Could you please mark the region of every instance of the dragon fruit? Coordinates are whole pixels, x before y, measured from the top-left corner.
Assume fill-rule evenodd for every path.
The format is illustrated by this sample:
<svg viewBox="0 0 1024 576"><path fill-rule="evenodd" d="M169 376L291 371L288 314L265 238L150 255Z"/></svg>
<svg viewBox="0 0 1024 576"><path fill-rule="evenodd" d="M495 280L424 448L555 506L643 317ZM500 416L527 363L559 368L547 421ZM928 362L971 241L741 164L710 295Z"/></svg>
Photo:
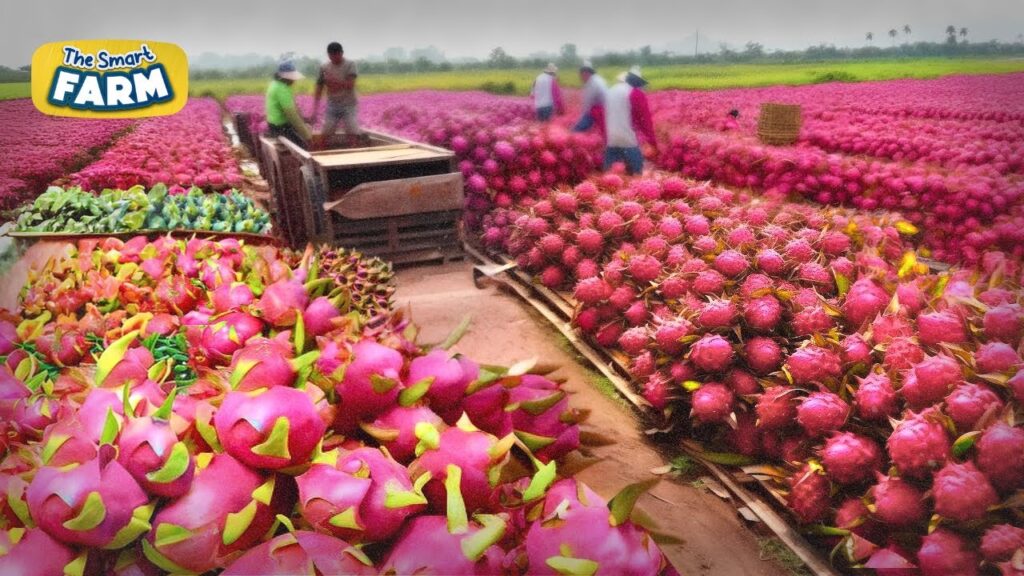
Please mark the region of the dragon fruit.
<svg viewBox="0 0 1024 576"><path fill-rule="evenodd" d="M554 382L535 375L524 375L520 385L511 389L509 399L510 404L505 410L510 413L513 428L516 435L531 451L535 457L545 463L561 458L579 447L579 428L576 422L579 416L570 409L566 393L558 388Z"/></svg>
<svg viewBox="0 0 1024 576"><path fill-rule="evenodd" d="M758 420L758 426L767 430L779 430L790 426L797 416L797 404L794 395L794 389L783 386L773 386L765 390L763 394L759 397L755 408Z"/></svg>
<svg viewBox="0 0 1024 576"><path fill-rule="evenodd" d="M194 475L194 460L185 444L179 441L167 420L167 415L158 413L153 417L129 418L121 430L118 439L118 461L135 479L143 489L152 494L163 497L174 498L182 495L188 491Z"/></svg>
<svg viewBox="0 0 1024 576"><path fill-rule="evenodd" d="M941 343L957 344L966 342L968 338L963 320L953 312L945 310L943 311L920 314L917 318L918 336L921 343L926 346L934 346Z"/></svg>
<svg viewBox="0 0 1024 576"><path fill-rule="evenodd" d="M833 431L838 430L844 425L849 415L850 409L849 405L838 396L830 392L814 392L802 400L797 409L797 422L809 436L821 436Z"/></svg>
<svg viewBox="0 0 1024 576"><path fill-rule="evenodd" d="M654 281L660 275L662 266L661 262L653 256L645 254L638 254L629 259L628 268L629 273L638 283L643 284Z"/></svg>
<svg viewBox="0 0 1024 576"><path fill-rule="evenodd" d="M973 551L962 537L950 531L940 528L923 538L921 547L917 553L918 565L923 576L975 576L978 572L980 558L977 553Z"/></svg>
<svg viewBox="0 0 1024 576"><path fill-rule="evenodd" d="M985 559L990 562L998 562L1009 561L1018 550L1024 549L1024 528L1008 524L999 524L988 529L982 538L980 549Z"/></svg>
<svg viewBox="0 0 1024 576"><path fill-rule="evenodd" d="M634 327L626 330L619 336L618 341L619 346L627 355L634 356L639 354L646 349L651 340L649 333L646 327Z"/></svg>
<svg viewBox="0 0 1024 576"><path fill-rule="evenodd" d="M963 372L958 362L952 357L945 355L929 356L914 365L907 374L900 392L912 409L919 410L941 401L949 392L952 388L962 381Z"/></svg>
<svg viewBox="0 0 1024 576"><path fill-rule="evenodd" d="M991 340L997 340L1015 346L1019 343L1024 332L1024 312L1018 304L1003 304L989 309L983 317L983 328L985 336Z"/></svg>
<svg viewBox="0 0 1024 576"><path fill-rule="evenodd" d="M307 462L323 435L326 429L310 396L303 390L281 386L249 392L232 392L227 395L214 418L214 425L219 439L227 452L244 464L255 468L276 469L291 467Z"/></svg>
<svg viewBox="0 0 1024 576"><path fill-rule="evenodd" d="M689 359L699 369L709 373L724 372L732 364L734 357L734 351L728 340L716 334L708 334L692 344Z"/></svg>
<svg viewBox="0 0 1024 576"><path fill-rule="evenodd" d="M650 536L628 521L629 511L615 510L609 514L610 505L588 487L571 479L555 482L548 490L537 513L540 517L530 525L525 538L525 552L527 559L527 572L531 574L554 574L577 573L604 574L658 574L667 566L667 562Z"/></svg>
<svg viewBox="0 0 1024 576"><path fill-rule="evenodd" d="M433 510L441 510L446 500L446 479L451 465L459 470L461 492L467 509L471 511L486 509L492 506L497 495L495 480L509 459L509 451L515 439L511 434L500 439L490 434L476 429L467 419L462 419L456 426L439 433L429 425L421 425L415 432L421 443L417 446L418 459L410 465L410 473L417 476L423 472L431 474L431 478L424 487L424 492Z"/></svg>
<svg viewBox="0 0 1024 576"><path fill-rule="evenodd" d="M759 336L748 339L744 346L744 354L746 358L747 365L757 374L764 375L776 370L781 366L784 354L780 345L774 340L767 337Z"/></svg>
<svg viewBox="0 0 1024 576"><path fill-rule="evenodd" d="M879 372L872 372L867 377L857 378L858 384L854 398L858 416L862 419L870 421L883 421L897 413L898 409L898 398L887 375Z"/></svg>
<svg viewBox="0 0 1024 576"><path fill-rule="evenodd" d="M276 327L283 328L293 326L308 304L308 296L305 286L298 281L290 280L280 280L267 286L254 308L261 316L263 320Z"/></svg>
<svg viewBox="0 0 1024 576"><path fill-rule="evenodd" d="M403 464L409 464L415 457L415 449L420 440L415 435L415 428L421 423L427 423L440 430L445 430L446 424L443 419L427 406L406 406L398 405L378 416L372 423L361 423L362 430L378 441L391 455L395 460Z"/></svg>
<svg viewBox="0 0 1024 576"><path fill-rule="evenodd" d="M213 291L211 299L215 313L221 313L242 308L253 303L255 298L251 289L246 283L225 283Z"/></svg>
<svg viewBox="0 0 1024 576"><path fill-rule="evenodd" d="M410 362L405 384L406 388L412 388L418 383L430 379L430 383L425 396L431 405L449 425L454 425L462 412L462 400L468 386L479 375L479 367L472 361L460 356L452 358L444 350L436 349L426 355L415 358Z"/></svg>
<svg viewBox="0 0 1024 576"><path fill-rule="evenodd" d="M734 323L737 313L735 305L731 300L717 299L706 303L702 309L697 319L697 324L704 329L711 330L730 327Z"/></svg>
<svg viewBox="0 0 1024 576"><path fill-rule="evenodd" d="M785 367L791 376L795 385L802 385L822 383L838 378L842 373L841 361L838 355L830 349L811 344L795 350L786 361Z"/></svg>
<svg viewBox="0 0 1024 576"><path fill-rule="evenodd" d="M959 431L968 431L974 429L977 423L987 414L996 414L1002 411L1004 406L1002 401L996 393L986 386L971 383L961 385L954 389L945 399L945 412L953 421Z"/></svg>
<svg viewBox="0 0 1024 576"><path fill-rule="evenodd" d="M886 369L893 370L905 370L910 368L915 364L924 360L925 356L924 350L912 339L908 337L896 337L889 342L886 346L883 358L883 365Z"/></svg>
<svg viewBox="0 0 1024 576"><path fill-rule="evenodd" d="M849 498L837 508L833 523L835 527L846 530L870 541L878 541L883 533L884 528L871 518L870 511L861 498Z"/></svg>
<svg viewBox="0 0 1024 576"><path fill-rule="evenodd" d="M985 516L988 508L999 501L997 494L985 475L970 462L959 464L950 462L934 475L933 491L935 502L935 512L947 518L959 521L979 520Z"/></svg>
<svg viewBox="0 0 1024 576"><path fill-rule="evenodd" d="M150 351L144 347L125 348L137 336L137 332L133 332L113 343L106 349L97 362L96 385L110 388L122 388L126 385L130 387L141 383L147 379L149 370L154 363L154 359Z"/></svg>
<svg viewBox="0 0 1024 576"><path fill-rule="evenodd" d="M405 361L400 352L369 339L364 339L352 346L350 356L341 381L336 383L335 388L344 409L339 412L339 419L335 423L335 428L344 433L355 429L359 419L370 418L379 414L396 404L401 387L400 375Z"/></svg>
<svg viewBox="0 0 1024 576"><path fill-rule="evenodd" d="M685 346L682 340L691 333L692 325L688 322L682 319L671 320L666 321L658 325L653 334L654 341L658 349L666 355L676 355L682 352Z"/></svg>
<svg viewBox="0 0 1024 576"><path fill-rule="evenodd" d="M744 319L748 326L757 331L764 332L769 332L775 329L778 325L782 318L783 309L777 298L771 295L765 295L751 300L746 303L744 307Z"/></svg>
<svg viewBox="0 0 1024 576"><path fill-rule="evenodd" d="M197 353L192 359L199 365L221 365L229 363L233 355L247 344L249 340L261 334L265 325L261 320L242 311L230 311L222 315L210 318L209 324L186 328L186 335Z"/></svg>
<svg viewBox="0 0 1024 576"><path fill-rule="evenodd" d="M737 395L744 396L749 396L762 393L762 389L760 384L752 374L744 370L737 368L732 368L726 375L725 382Z"/></svg>
<svg viewBox="0 0 1024 576"><path fill-rule="evenodd" d="M375 542L389 538L397 532L408 518L424 510L427 502L421 490L422 485L430 476L424 477L414 485L406 468L378 449L365 447L340 456L336 450L326 453L316 459L310 469L296 478L299 492L299 510L304 519L319 531L353 542Z"/></svg>
<svg viewBox="0 0 1024 576"><path fill-rule="evenodd" d="M986 429L977 443L977 466L988 478L992 485L1001 491L1007 492L1024 487L1024 429L1017 427L1013 427L1003 422L997 422Z"/></svg>
<svg viewBox="0 0 1024 576"><path fill-rule="evenodd" d="M0 533L0 573L21 576L47 576L57 574L70 574L75 572L72 563L76 560L76 554L72 549L51 537L44 530L37 528L16 528Z"/></svg>
<svg viewBox="0 0 1024 576"><path fill-rule="evenodd" d="M44 356L51 363L58 366L77 366L83 359L88 348L84 335L79 331L72 329L66 329L60 326L47 325L43 333L36 338L34 343L38 352Z"/></svg>
<svg viewBox="0 0 1024 576"><path fill-rule="evenodd" d="M853 327L859 327L871 320L885 308L889 302L890 298L886 291L870 278L861 278L854 282L850 287L842 307L843 314L848 324Z"/></svg>
<svg viewBox="0 0 1024 576"><path fill-rule="evenodd" d="M873 363L871 346L858 334L854 334L844 338L840 343L841 349L841 357L844 366L853 366L859 364L867 366Z"/></svg>
<svg viewBox="0 0 1024 576"><path fill-rule="evenodd" d="M736 250L726 250L717 255L712 263L715 269L724 275L731 278L735 278L747 271L749 265L743 254Z"/></svg>
<svg viewBox="0 0 1024 576"><path fill-rule="evenodd" d="M41 441L40 461L44 465L55 467L62 467L72 464L82 464L96 457L100 440L100 434L91 434L78 416L73 418L61 420L46 428ZM111 412L110 417L117 423L117 417Z"/></svg>
<svg viewBox="0 0 1024 576"><path fill-rule="evenodd" d="M264 536L272 525L276 514L290 510L295 500L294 482L289 477L273 475L267 477L245 466L229 455L204 453L196 456L196 473L189 491L160 510L152 519L152 527L142 542L143 552L149 561L166 571L177 573L188 571L202 573L225 565Z"/></svg>
<svg viewBox="0 0 1024 576"><path fill-rule="evenodd" d="M928 476L931 471L944 465L951 457L951 445L945 429L939 420L942 417L931 408L919 414L912 414L897 425L887 441L888 452L891 460L901 474L914 478L923 478Z"/></svg>
<svg viewBox="0 0 1024 576"><path fill-rule="evenodd" d="M286 576L305 573L324 574L343 574L372 576L377 573L369 559L360 551L343 540L315 532L305 531L294 531L279 536L252 548L232 563L221 573L225 576L243 576L257 574Z"/></svg>
<svg viewBox="0 0 1024 576"><path fill-rule="evenodd" d="M902 479L883 475L879 473L876 477L878 481L868 492L873 502L875 518L897 529L908 527L924 520L928 513L924 504L924 494Z"/></svg>
<svg viewBox="0 0 1024 576"><path fill-rule="evenodd" d="M481 514L468 519L465 507L454 504L447 506L448 516L420 516L410 521L396 539L394 544L381 564L381 574L446 574L457 575L498 574L503 572L506 554L497 544L506 533L506 520L500 516ZM453 486L452 495L458 494Z"/></svg>
<svg viewBox="0 0 1024 576"><path fill-rule="evenodd" d="M1008 371L1019 366L1021 362L1021 358L1013 347L1003 342L992 342L981 345L975 353L975 360L976 368L979 373L996 373Z"/></svg>
<svg viewBox="0 0 1024 576"><path fill-rule="evenodd" d="M793 315L790 325L795 336L810 336L816 334L823 334L835 328L835 323L830 315L826 312L822 306L816 305L807 307Z"/></svg>
<svg viewBox="0 0 1024 576"><path fill-rule="evenodd" d="M33 519L39 527L55 538L65 543L100 548L104 547L119 548L128 544L146 531L153 508L144 492L126 470L111 457L113 450L107 449L88 462L68 468L41 467L26 490L27 503Z"/></svg>
<svg viewBox="0 0 1024 576"><path fill-rule="evenodd" d="M827 517L831 507L830 496L830 484L827 477L808 465L804 466L789 478L789 493L787 497L787 503L802 523L812 523L820 521Z"/></svg>
<svg viewBox="0 0 1024 576"><path fill-rule="evenodd" d="M693 393L691 398L692 410L691 414L700 422L705 424L725 421L734 408L735 397L732 391L726 385L714 382L704 384Z"/></svg>
<svg viewBox="0 0 1024 576"><path fill-rule="evenodd" d="M272 339L257 337L251 339L233 354L230 367L231 375L230 382L232 389L242 392L248 392L263 388L282 386L287 387L293 385L297 372L292 352L293 348L289 340L290 336L289 332L283 332Z"/></svg>
<svg viewBox="0 0 1024 576"><path fill-rule="evenodd" d="M335 319L340 318L341 313L331 300L326 297L321 296L312 300L302 313L303 323L306 333L312 336L318 336L326 334L335 328Z"/></svg>
<svg viewBox="0 0 1024 576"><path fill-rule="evenodd" d="M879 469L882 463L881 453L877 444L871 439L849 432L843 432L834 435L827 440L822 450L822 462L828 475L832 480L841 484L853 484L870 479L875 471Z"/></svg>

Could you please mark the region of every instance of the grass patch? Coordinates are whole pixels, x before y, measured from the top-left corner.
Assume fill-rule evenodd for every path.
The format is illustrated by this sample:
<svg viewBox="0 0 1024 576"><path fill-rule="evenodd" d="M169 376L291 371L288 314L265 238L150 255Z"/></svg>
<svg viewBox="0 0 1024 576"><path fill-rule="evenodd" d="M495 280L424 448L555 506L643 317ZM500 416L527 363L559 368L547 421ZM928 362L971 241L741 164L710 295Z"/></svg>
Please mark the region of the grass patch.
<svg viewBox="0 0 1024 576"><path fill-rule="evenodd" d="M817 84L835 82L854 82L858 81L857 77L852 73L845 71L830 71L812 75L812 83Z"/></svg>
<svg viewBox="0 0 1024 576"><path fill-rule="evenodd" d="M634 406L622 397L618 390L608 378L588 370L589 375L590 373L589 383L603 395L609 398L625 410L632 412Z"/></svg>
<svg viewBox="0 0 1024 576"><path fill-rule="evenodd" d="M0 83L0 100L4 100L22 98L27 98L31 96L30 83L26 82L20 83Z"/></svg>
<svg viewBox="0 0 1024 576"><path fill-rule="evenodd" d="M804 563L791 549L775 537L758 538L758 546L761 559L774 561L781 565L788 573L794 576L811 576L811 573Z"/></svg>

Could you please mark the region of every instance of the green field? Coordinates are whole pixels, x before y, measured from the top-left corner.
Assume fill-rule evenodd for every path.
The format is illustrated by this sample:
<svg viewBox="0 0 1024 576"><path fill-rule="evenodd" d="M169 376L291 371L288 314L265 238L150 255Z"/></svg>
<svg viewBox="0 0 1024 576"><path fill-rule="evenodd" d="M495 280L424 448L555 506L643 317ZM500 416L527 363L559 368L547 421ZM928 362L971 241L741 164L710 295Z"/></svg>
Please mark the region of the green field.
<svg viewBox="0 0 1024 576"><path fill-rule="evenodd" d="M754 64L691 64L645 68L645 76L651 80L651 90L675 88L690 89L714 89L776 85L800 85L840 79L848 81L866 81L902 78L931 78L953 74L992 74L1024 71L1024 59L964 59L930 58L862 61L837 61L785 64L766 63ZM481 89L488 84L500 87L511 81L516 94L527 94L537 70L463 70L447 72L396 74L366 74L359 79L359 90L363 93L402 91L426 89L467 90ZM194 96L214 96L221 99L232 94L258 93L264 91L268 78L200 80L190 82L190 94ZM0 100L30 96L28 83L0 84ZM578 86L578 78L572 70L561 74L564 86ZM307 79L297 85L298 92L311 92L313 83ZM618 69L600 70L609 81L618 73Z"/></svg>

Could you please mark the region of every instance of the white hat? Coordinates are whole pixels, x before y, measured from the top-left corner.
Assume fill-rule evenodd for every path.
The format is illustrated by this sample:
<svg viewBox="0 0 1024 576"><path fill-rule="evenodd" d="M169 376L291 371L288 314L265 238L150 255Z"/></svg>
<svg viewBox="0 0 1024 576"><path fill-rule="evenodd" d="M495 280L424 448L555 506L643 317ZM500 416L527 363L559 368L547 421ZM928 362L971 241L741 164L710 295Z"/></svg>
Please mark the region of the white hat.
<svg viewBox="0 0 1024 576"><path fill-rule="evenodd" d="M284 79L295 81L304 78L304 75L296 69L294 62L290 60L284 60L279 63L277 71L277 76Z"/></svg>
<svg viewBox="0 0 1024 576"><path fill-rule="evenodd" d="M544 70L545 73L553 74L557 73L558 69L556 65L553 63L548 63L545 69Z"/></svg>
<svg viewBox="0 0 1024 576"><path fill-rule="evenodd" d="M585 71L594 72L596 71L591 61L589 60L583 60L582 64L579 71Z"/></svg>
<svg viewBox="0 0 1024 576"><path fill-rule="evenodd" d="M643 78L640 66L638 65L632 65L629 70L621 73L617 78L618 81L623 82L628 82L636 86L642 86L648 84L647 80Z"/></svg>

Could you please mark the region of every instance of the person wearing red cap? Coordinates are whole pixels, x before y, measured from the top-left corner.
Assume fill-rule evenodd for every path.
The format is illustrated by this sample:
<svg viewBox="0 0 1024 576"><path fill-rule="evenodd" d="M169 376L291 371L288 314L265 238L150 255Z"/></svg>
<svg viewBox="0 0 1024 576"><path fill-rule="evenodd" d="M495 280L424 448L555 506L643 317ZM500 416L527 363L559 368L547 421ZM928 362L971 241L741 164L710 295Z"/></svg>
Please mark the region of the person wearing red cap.
<svg viewBox="0 0 1024 576"><path fill-rule="evenodd" d="M608 90L605 106L605 121L607 142L604 167L607 171L615 162L622 161L626 164L627 174L639 174L643 168L643 154L640 148L640 137L651 145L656 155L658 147L647 97L641 88L648 83L642 76L639 66L632 66L630 70L619 75L617 84Z"/></svg>
<svg viewBox="0 0 1024 576"><path fill-rule="evenodd" d="M537 119L543 122L549 121L554 113L560 115L565 112L557 76L558 67L550 62L545 69L535 80L530 93L533 98Z"/></svg>
<svg viewBox="0 0 1024 576"><path fill-rule="evenodd" d="M604 110L605 97L607 90L607 85L604 79L598 74L590 61L585 60L579 70L582 83L582 113L580 118L573 128L574 132L581 132L589 130L592 126L596 125L603 138L605 135Z"/></svg>

